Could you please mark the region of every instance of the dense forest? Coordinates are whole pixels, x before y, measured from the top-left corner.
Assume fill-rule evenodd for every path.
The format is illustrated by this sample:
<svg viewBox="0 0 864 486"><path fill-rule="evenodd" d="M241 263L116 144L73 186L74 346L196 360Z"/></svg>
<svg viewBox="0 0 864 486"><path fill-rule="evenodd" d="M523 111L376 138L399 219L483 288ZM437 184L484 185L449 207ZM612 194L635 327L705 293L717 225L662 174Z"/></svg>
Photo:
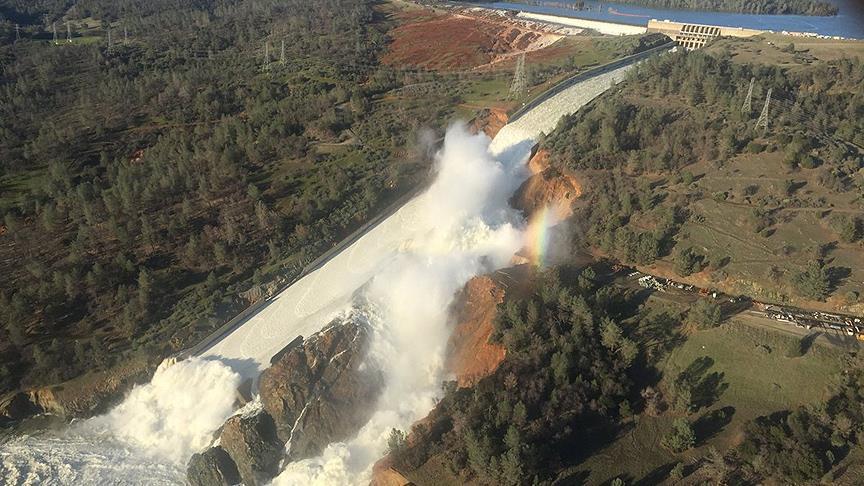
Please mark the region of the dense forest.
<svg viewBox="0 0 864 486"><path fill-rule="evenodd" d="M627 297L608 287L598 288L589 269L570 284L563 283L555 271L546 275L528 299L507 302L500 310L493 338L507 347L506 359L494 374L482 380L473 388L456 389L448 385L446 395L424 424L415 429L416 439L407 445L397 430L389 442L398 470L412 471L436 455L444 455L448 468L464 479L472 479L479 484L519 485L524 484L548 484L561 469L598 448L616 429L619 417L631 415L628 402L633 386L629 371L638 353L636 345L623 335L616 321L622 310L628 308Z"/></svg>
<svg viewBox="0 0 864 486"><path fill-rule="evenodd" d="M278 278L285 280L427 174L426 149L414 137L419 127L439 127L452 105L446 82L428 86L424 93L381 97L410 79L376 63L386 40L387 19L364 0L289 1L199 0L193 2L116 0L16 2L1 2L0 65L0 298L0 391L54 383L142 355L158 357L190 345L250 302L238 294ZM61 42L53 43L51 24L56 21ZM23 23L17 42L12 22ZM67 21L73 42L66 42Z"/></svg>
<svg viewBox="0 0 864 486"><path fill-rule="evenodd" d="M621 3L628 3L658 8L706 10L754 14L777 14L831 16L838 14L838 8L829 1L811 0L682 0L615 0Z"/></svg>
<svg viewBox="0 0 864 486"><path fill-rule="evenodd" d="M662 257L673 258L677 274L686 276L704 269L719 270L737 257L720 248L712 254L677 243L688 238L679 232L684 221L704 222L692 209L699 200L715 200L733 209L750 208L738 221L741 230L760 240L771 235L770 227L784 224L783 209L802 207L828 208L827 199L810 195L816 190L836 198L854 199L852 209L826 217L826 224L838 234L840 244L854 245L863 237L860 204L853 196L864 191L861 170L864 166L864 119L858 115L864 108L860 87L864 79L864 63L857 59L845 59L794 71L732 62L728 56L699 53L676 53L644 62L617 96L607 96L576 115L565 118L543 143L562 170L577 170L591 178L590 204L584 205L584 241L625 262L647 265ZM787 179L779 197L768 193L757 197L761 187L756 183L742 189L740 196L722 192L707 194L693 187L694 175L689 166L701 161L710 173L721 169L733 159L740 156L781 158ZM805 247L794 250L789 240L783 250L788 264L770 279L786 273L799 296L822 300L837 286L838 273L828 267L831 245L814 249L810 258ZM741 110L751 77L762 82L763 93L772 88L774 108L770 131L755 127L757 109L747 112ZM789 258L796 252L813 263L798 272ZM805 176L813 183L812 190L797 192Z"/></svg>
<svg viewBox="0 0 864 486"><path fill-rule="evenodd" d="M583 484L586 479L579 465L593 454L608 454L604 447L619 439L630 443L633 427L639 427L640 417L669 417L673 427L656 442L683 462L671 462L643 478L615 479L611 484L676 484L686 477L684 484L810 484L830 471L861 444L864 419L864 377L859 356L849 356L846 371L823 403L759 416L743 424L741 439L726 450L711 447L700 456L687 454L712 431L706 424L718 422L722 429L724 411L710 408L723 392L722 374L709 373L711 358L701 357L672 377L663 377L659 367L686 338L676 316L641 305L642 297L630 290L605 284L591 266L577 272L564 267L545 272L530 296L509 300L500 305L493 337L505 346L508 352L500 368L471 388L456 388L454 383L445 384L445 395L428 418L413 427L410 437L395 429L388 442L394 467L412 478L446 471L456 483L503 485ZM711 302L703 301L686 312L686 319L708 329L720 325Z"/></svg>

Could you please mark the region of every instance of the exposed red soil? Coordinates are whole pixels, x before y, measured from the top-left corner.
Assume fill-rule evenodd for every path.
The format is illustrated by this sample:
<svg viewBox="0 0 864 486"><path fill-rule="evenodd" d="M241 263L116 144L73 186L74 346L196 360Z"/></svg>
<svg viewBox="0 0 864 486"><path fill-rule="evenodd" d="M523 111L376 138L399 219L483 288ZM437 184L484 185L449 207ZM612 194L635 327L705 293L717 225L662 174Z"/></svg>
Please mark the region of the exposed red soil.
<svg viewBox="0 0 864 486"><path fill-rule="evenodd" d="M508 121L508 115L503 109L497 108L488 108L480 111L478 115L470 122L469 130L473 133L477 133L484 132L489 138L493 138Z"/></svg>
<svg viewBox="0 0 864 486"><path fill-rule="evenodd" d="M455 374L458 386L463 387L473 386L479 380L495 371L505 357L506 351L502 346L488 342L494 328L494 320L497 314L497 305L503 302L505 293L503 288L495 283L489 276L478 276L470 280L457 298L455 308L456 324L448 344L447 368Z"/></svg>
<svg viewBox="0 0 864 486"><path fill-rule="evenodd" d="M531 29L503 18L495 18L462 14L443 14L437 15L426 12L413 11L398 14L401 25L389 32L392 41L387 52L382 59L384 63L397 66L412 66L435 70L450 71L460 69L470 69L485 65L515 53L540 49L553 43L560 35Z"/></svg>
<svg viewBox="0 0 864 486"><path fill-rule="evenodd" d="M549 155L545 150L540 150L528 161L528 167L533 175L521 185L511 201L512 206L522 210L529 218L547 206L552 210L557 221L561 221L571 216L574 201L582 195L582 185L574 175L561 172L549 166Z"/></svg>

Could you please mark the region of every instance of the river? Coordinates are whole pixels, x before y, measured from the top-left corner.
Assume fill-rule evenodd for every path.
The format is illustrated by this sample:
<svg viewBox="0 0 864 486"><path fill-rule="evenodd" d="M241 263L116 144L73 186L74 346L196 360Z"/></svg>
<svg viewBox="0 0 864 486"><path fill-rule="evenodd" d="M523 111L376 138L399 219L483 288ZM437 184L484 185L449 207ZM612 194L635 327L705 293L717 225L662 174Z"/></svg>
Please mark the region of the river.
<svg viewBox="0 0 864 486"><path fill-rule="evenodd" d="M813 33L826 36L836 36L854 39L864 39L864 7L854 0L835 0L831 2L839 7L839 15L828 17L789 15L761 15L674 9L665 9L645 7L636 5L585 0L586 10L576 10L556 7L524 4L516 2L496 2L476 4L485 7L566 16L643 26L651 19L754 29L763 30ZM560 0L567 3L573 0Z"/></svg>

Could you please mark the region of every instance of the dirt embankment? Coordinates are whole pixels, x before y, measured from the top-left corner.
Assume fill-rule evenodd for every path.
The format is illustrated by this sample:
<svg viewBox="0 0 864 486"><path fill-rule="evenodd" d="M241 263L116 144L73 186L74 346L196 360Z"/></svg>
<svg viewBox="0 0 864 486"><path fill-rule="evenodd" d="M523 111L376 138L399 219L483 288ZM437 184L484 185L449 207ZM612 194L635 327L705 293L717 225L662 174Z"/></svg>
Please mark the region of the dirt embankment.
<svg viewBox="0 0 864 486"><path fill-rule="evenodd" d="M572 215L573 203L581 196L583 191L582 184L574 175L561 172L549 165L549 154L544 150L540 150L528 161L528 167L532 174L518 189L511 201L512 206L523 211L529 220L541 210L548 207L552 210L557 221L561 221Z"/></svg>
<svg viewBox="0 0 864 486"><path fill-rule="evenodd" d="M394 468L390 456L386 456L373 465L372 478L370 482L370 486L406 486L414 484Z"/></svg>
<svg viewBox="0 0 864 486"><path fill-rule="evenodd" d="M490 139L495 137L498 132L508 121L508 117L507 112L499 108L489 108L481 110L475 118L469 123L469 130L473 133L477 133L484 132Z"/></svg>
<svg viewBox="0 0 864 486"><path fill-rule="evenodd" d="M454 374L459 387L468 387L495 371L505 357L506 351L503 346L488 342L494 328L494 320L497 314L497 306L504 301L505 290L488 276L478 276L469 281L458 297L454 307L456 324L448 342L447 369Z"/></svg>
<svg viewBox="0 0 864 486"><path fill-rule="evenodd" d="M565 35L553 27L544 27L506 16L476 12L466 9L444 14L435 14L425 11L410 11L399 14L400 25L388 33L392 40L388 50L381 60L385 63L396 66L411 66L434 70L447 71L476 68L495 63L521 53L539 50L551 45Z"/></svg>

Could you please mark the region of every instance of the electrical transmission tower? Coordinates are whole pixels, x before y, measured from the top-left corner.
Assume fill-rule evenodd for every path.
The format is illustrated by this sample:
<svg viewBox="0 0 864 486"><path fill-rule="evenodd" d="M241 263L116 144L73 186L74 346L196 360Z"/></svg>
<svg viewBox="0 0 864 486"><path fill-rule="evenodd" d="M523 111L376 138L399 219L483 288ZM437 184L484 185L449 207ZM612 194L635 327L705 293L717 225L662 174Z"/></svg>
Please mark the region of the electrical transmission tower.
<svg viewBox="0 0 864 486"><path fill-rule="evenodd" d="M53 43L54 45L58 45L57 32L56 26L56 22L52 22Z"/></svg>
<svg viewBox="0 0 864 486"><path fill-rule="evenodd" d="M111 49L112 47L112 35L111 37L112 32L110 28L110 26L107 31L107 43L108 49Z"/></svg>
<svg viewBox="0 0 864 486"><path fill-rule="evenodd" d="M15 28L16 42L19 41L20 41L20 29L18 24L15 24Z"/></svg>
<svg viewBox="0 0 864 486"><path fill-rule="evenodd" d="M128 31L126 26L124 24L124 45L128 44Z"/></svg>
<svg viewBox="0 0 864 486"><path fill-rule="evenodd" d="M525 70L525 55L524 53L520 55L517 61L514 77L510 89L510 98L517 99L522 97L527 90L527 78Z"/></svg>
<svg viewBox="0 0 864 486"><path fill-rule="evenodd" d="M269 41L265 41L264 52L264 58L262 66L262 69L267 69L269 66L270 60L269 45Z"/></svg>
<svg viewBox="0 0 864 486"><path fill-rule="evenodd" d="M774 88L769 88L764 106L760 116L756 124L756 128L762 127L767 130L769 123L769 115L770 105L773 89Z"/></svg>
<svg viewBox="0 0 864 486"><path fill-rule="evenodd" d="M751 78L746 98L742 107L742 113L749 116L752 111L752 98L754 87L755 81L755 77Z"/></svg>
<svg viewBox="0 0 864 486"><path fill-rule="evenodd" d="M285 42L284 38L281 42L280 63L280 64L284 65L286 61L285 52Z"/></svg>
<svg viewBox="0 0 864 486"><path fill-rule="evenodd" d="M67 41L68 43L72 43L71 28L70 24L67 20L66 24L67 34Z"/></svg>

